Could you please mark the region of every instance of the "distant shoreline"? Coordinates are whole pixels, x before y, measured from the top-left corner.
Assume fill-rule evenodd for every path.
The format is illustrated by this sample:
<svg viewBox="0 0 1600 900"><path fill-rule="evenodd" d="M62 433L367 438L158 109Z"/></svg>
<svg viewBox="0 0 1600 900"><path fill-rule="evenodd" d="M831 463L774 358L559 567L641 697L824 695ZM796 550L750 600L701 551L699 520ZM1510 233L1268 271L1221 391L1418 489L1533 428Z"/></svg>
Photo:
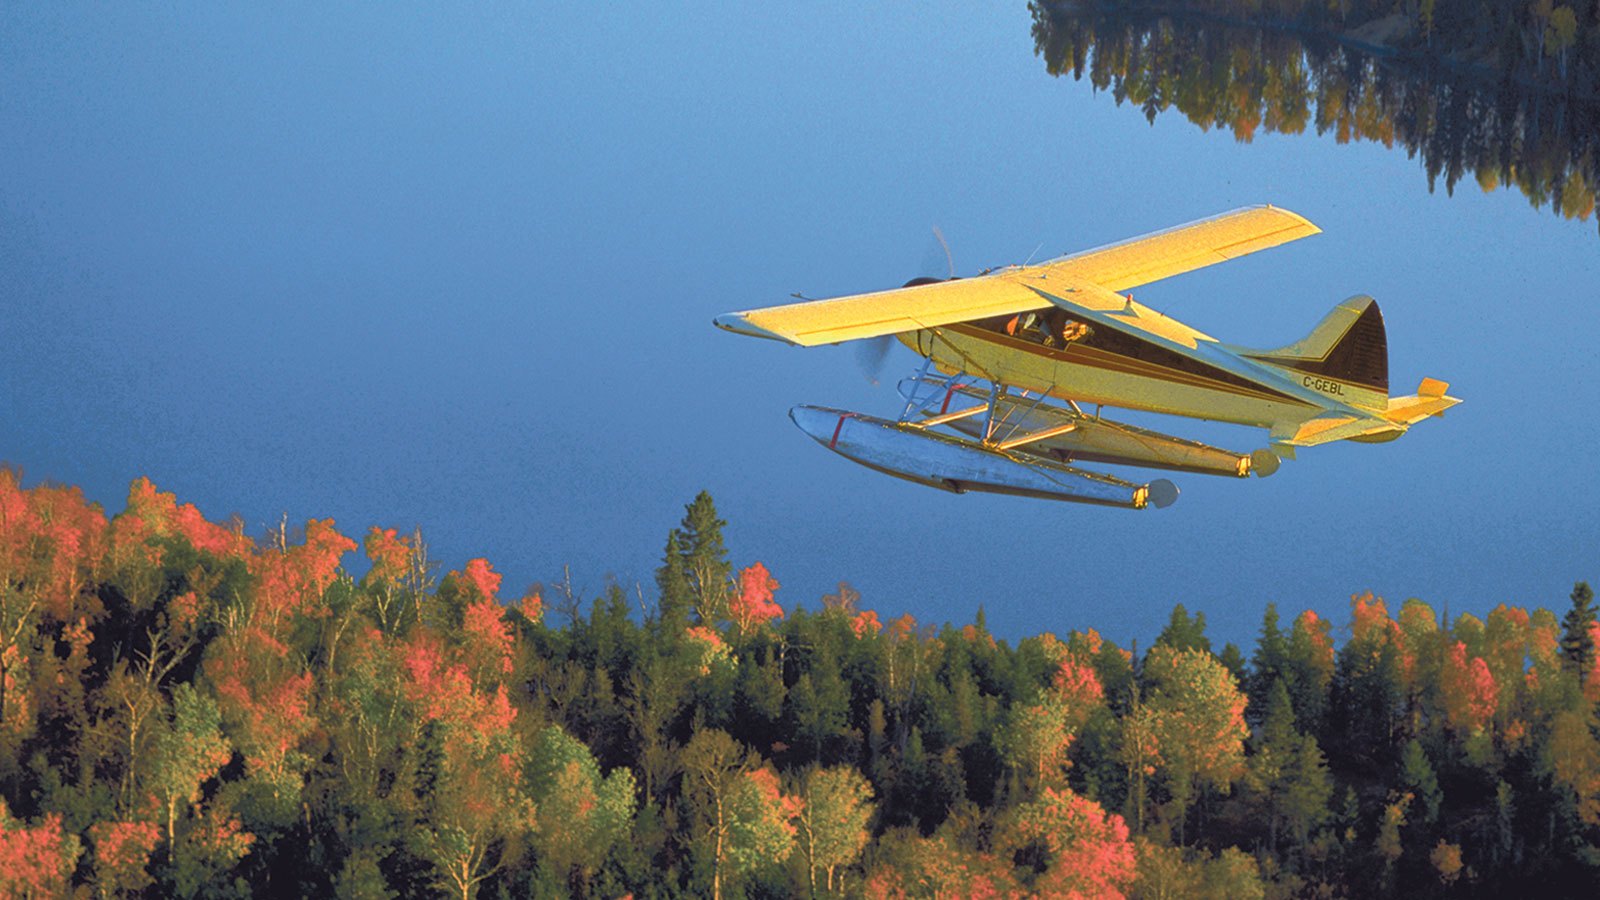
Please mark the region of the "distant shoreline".
<svg viewBox="0 0 1600 900"><path fill-rule="evenodd" d="M1057 0L1034 0L1051 15L1151 16L1204 21L1230 27L1251 28L1288 33L1304 38L1333 41L1345 47L1375 57L1411 66L1444 68L1452 75L1495 85L1509 84L1569 100L1591 103L1600 98L1574 84L1530 77L1496 64L1494 48L1481 46L1445 53L1403 45L1415 30L1413 19L1404 13L1395 12L1367 21L1350 29L1338 30L1284 20L1252 20L1171 4L1083 5Z"/></svg>
<svg viewBox="0 0 1600 900"><path fill-rule="evenodd" d="M1469 172L1485 191L1515 184L1534 206L1586 221L1594 212L1600 107L1580 90L1556 90L1550 80L1511 76L1499 62L1525 68L1527 57L1510 48L1511 31L1493 65L1481 49L1445 55L1441 38L1429 49L1419 47L1404 15L1389 14L1339 33L1287 15L1269 24L1170 5L1112 6L1036 1L1031 5L1036 49L1052 74L1082 78L1086 67L1095 86L1112 90L1120 103L1131 96L1148 120L1172 105L1202 127L1226 126L1245 142L1260 128L1298 134L1314 120L1318 134L1332 129L1341 143L1353 138L1376 140L1421 158L1431 192L1440 176L1448 192ZM1584 77L1585 64L1567 69Z"/></svg>

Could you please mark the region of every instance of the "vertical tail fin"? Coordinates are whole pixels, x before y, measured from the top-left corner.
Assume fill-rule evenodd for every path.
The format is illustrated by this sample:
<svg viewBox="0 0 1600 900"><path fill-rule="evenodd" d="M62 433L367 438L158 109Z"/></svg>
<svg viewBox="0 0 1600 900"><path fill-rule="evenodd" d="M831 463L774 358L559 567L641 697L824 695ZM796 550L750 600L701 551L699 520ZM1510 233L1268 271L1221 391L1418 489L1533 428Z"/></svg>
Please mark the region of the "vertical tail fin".
<svg viewBox="0 0 1600 900"><path fill-rule="evenodd" d="M1357 389L1350 396L1360 405L1385 409L1389 388L1386 332L1379 306L1370 296L1358 295L1339 304L1303 339L1280 349L1249 355L1254 359L1317 378L1339 382Z"/></svg>

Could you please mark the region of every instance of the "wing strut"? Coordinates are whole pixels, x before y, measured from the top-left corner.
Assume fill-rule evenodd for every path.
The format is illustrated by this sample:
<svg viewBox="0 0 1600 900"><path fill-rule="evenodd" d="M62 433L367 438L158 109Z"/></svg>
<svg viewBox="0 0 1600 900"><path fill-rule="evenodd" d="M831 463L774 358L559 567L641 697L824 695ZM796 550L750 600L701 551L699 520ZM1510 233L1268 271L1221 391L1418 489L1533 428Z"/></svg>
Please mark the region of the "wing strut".
<svg viewBox="0 0 1600 900"><path fill-rule="evenodd" d="M993 444L997 449L1006 450L1040 441L1076 430L1078 426L1074 423L1069 423L1033 432L1001 442Z"/></svg>
<svg viewBox="0 0 1600 900"><path fill-rule="evenodd" d="M926 383L926 375L932 363L932 353L924 356L924 360L915 377L915 385L919 386ZM913 408L917 404L917 394L914 386L912 390L907 396L906 405L899 419L902 423L908 420Z"/></svg>

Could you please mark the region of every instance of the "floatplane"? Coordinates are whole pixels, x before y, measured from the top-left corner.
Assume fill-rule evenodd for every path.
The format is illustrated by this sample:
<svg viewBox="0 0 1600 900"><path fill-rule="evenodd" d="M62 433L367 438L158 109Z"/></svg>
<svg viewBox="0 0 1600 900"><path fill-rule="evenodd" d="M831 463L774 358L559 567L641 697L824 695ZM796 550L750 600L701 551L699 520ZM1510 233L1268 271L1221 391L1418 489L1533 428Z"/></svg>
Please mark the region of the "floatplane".
<svg viewBox="0 0 1600 900"><path fill-rule="evenodd" d="M1341 440L1380 442L1397 438L1413 424L1457 404L1444 382L1425 377L1414 395L1390 397L1386 334L1379 306L1362 294L1339 303L1305 338L1275 350L1231 346L1134 301L1128 289L1319 233L1306 218L1280 208L1257 205L1036 264L998 267L968 278L917 278L896 289L767 307L717 316L715 325L737 333L805 346L894 337L925 359L919 373L898 383L906 404L897 420L806 404L790 410L791 419L812 438L852 461L900 478L954 492L984 491L1133 508L1170 506L1179 491L1167 478L1141 483L1078 468L1084 462L1237 477L1270 475L1300 448ZM1267 447L1241 453L1103 418L1106 406L1265 428Z"/></svg>

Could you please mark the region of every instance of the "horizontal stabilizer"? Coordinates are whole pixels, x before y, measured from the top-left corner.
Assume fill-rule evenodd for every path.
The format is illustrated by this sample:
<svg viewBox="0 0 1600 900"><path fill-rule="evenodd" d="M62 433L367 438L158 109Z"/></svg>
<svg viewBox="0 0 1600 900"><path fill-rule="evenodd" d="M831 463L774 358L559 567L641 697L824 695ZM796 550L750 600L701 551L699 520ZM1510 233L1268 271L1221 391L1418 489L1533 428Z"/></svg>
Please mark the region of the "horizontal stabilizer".
<svg viewBox="0 0 1600 900"><path fill-rule="evenodd" d="M1271 431L1270 440L1274 449L1313 446L1340 440L1354 440L1368 442L1378 442L1392 439L1405 432L1405 427L1383 419L1333 414L1318 417L1283 427L1276 427ZM1291 451L1287 456L1293 458Z"/></svg>
<svg viewBox="0 0 1600 900"><path fill-rule="evenodd" d="M1385 418L1397 424L1408 425L1428 417L1442 415L1443 411L1461 402L1458 398L1447 396L1445 392L1449 387L1448 383L1429 378L1424 378L1418 389L1417 395L1390 398Z"/></svg>
<svg viewBox="0 0 1600 900"><path fill-rule="evenodd" d="M1293 458L1293 448L1318 445L1340 440L1352 440L1360 442L1382 442L1398 438L1412 424L1428 417L1438 415L1461 401L1445 394L1449 384L1433 379L1423 379L1417 395L1389 398L1387 408L1380 417L1330 414L1295 423L1283 423L1271 429L1270 438L1273 449L1286 458Z"/></svg>

